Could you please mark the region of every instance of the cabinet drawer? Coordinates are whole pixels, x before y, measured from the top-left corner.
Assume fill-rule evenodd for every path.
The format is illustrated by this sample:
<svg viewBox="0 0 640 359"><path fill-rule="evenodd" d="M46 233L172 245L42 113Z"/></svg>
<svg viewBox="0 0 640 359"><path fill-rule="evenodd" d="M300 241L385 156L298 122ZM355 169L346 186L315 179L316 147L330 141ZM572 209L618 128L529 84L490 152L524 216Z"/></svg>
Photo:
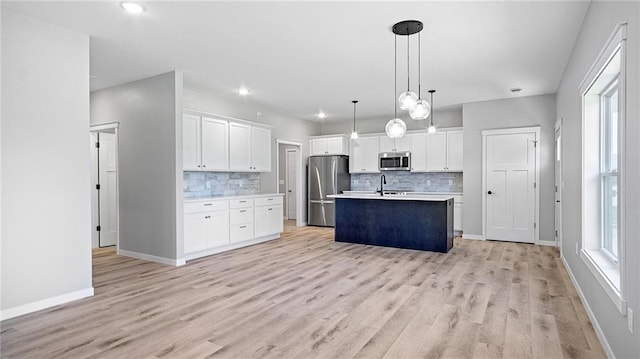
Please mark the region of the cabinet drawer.
<svg viewBox="0 0 640 359"><path fill-rule="evenodd" d="M242 208L238 209L234 209L230 210L230 224L233 225L245 224L249 224L253 223L253 212L251 208Z"/></svg>
<svg viewBox="0 0 640 359"><path fill-rule="evenodd" d="M256 198L254 201L254 205L257 206L274 205L278 205L283 204L283 196L275 196L271 197L264 197Z"/></svg>
<svg viewBox="0 0 640 359"><path fill-rule="evenodd" d="M230 200L229 208L233 209L236 208L246 208L251 207L253 206L253 202L254 200L250 198L246 198L242 199L236 199Z"/></svg>
<svg viewBox="0 0 640 359"><path fill-rule="evenodd" d="M206 201L190 202L184 203L184 212L185 214L205 212L210 211L221 210L225 210L229 208L229 201L225 200L216 200L214 201Z"/></svg>
<svg viewBox="0 0 640 359"><path fill-rule="evenodd" d="M253 225L249 223L249 224L232 225L230 229L230 242L232 243L244 241L249 240L254 238Z"/></svg>

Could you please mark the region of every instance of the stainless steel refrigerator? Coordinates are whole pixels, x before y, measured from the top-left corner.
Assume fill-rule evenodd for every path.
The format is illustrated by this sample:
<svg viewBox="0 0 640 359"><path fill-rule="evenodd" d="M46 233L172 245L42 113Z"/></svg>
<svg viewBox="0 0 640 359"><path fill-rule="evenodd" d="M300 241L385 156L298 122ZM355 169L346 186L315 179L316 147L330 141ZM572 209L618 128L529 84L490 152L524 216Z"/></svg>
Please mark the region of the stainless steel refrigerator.
<svg viewBox="0 0 640 359"><path fill-rule="evenodd" d="M309 156L308 177L308 197L309 201L308 212L308 225L335 227L335 202L333 198L327 198L328 195L344 193L342 192L350 189L350 178L348 162L348 156Z"/></svg>

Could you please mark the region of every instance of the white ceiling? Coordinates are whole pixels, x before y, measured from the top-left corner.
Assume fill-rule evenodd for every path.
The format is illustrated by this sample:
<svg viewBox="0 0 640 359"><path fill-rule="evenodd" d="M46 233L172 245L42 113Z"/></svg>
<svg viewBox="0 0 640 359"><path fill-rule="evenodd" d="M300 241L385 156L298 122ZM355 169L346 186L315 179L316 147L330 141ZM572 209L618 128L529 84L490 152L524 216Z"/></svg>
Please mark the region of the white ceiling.
<svg viewBox="0 0 640 359"><path fill-rule="evenodd" d="M91 89L95 90L174 70L184 71L185 84L208 88L226 98L243 85L251 89L251 101L296 118L316 120L315 114L321 109L328 114L327 120L352 120L352 99L358 99L358 118L390 117L393 112L394 36L389 28L400 20L417 19L424 23L422 34L422 90L424 99L428 97L427 89L437 89L434 99L436 109L469 102L511 97L555 93L589 4L585 1L399 2L307 2L228 2L144 1L147 12L136 17L125 13L117 1L29 2L2 2L2 7L91 35ZM406 36L398 38L398 95L406 85ZM415 39L412 35L412 89L417 88ZM512 94L509 89L524 88L519 94Z"/></svg>

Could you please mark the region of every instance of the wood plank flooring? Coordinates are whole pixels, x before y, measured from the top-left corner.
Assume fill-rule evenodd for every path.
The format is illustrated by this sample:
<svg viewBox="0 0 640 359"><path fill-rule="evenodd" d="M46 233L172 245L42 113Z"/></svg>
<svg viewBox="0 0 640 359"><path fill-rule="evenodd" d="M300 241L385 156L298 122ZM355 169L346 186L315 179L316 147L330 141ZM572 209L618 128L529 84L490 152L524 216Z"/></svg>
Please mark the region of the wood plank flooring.
<svg viewBox="0 0 640 359"><path fill-rule="evenodd" d="M192 261L183 267L176 268L115 255L112 249L95 250L93 259L94 297L2 322L0 356L6 358L207 358L211 357L322 358L601 358L605 355L555 248L523 244L455 239L454 249L447 254L333 242L333 229L309 227L288 227L282 239Z"/></svg>

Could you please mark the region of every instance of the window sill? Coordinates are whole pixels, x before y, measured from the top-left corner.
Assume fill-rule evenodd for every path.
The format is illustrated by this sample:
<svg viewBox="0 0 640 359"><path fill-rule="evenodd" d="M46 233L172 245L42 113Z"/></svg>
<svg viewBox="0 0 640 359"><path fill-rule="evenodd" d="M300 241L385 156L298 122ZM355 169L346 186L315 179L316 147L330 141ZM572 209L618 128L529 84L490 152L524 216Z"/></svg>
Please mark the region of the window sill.
<svg viewBox="0 0 640 359"><path fill-rule="evenodd" d="M617 285L614 283L620 283L620 270L618 264L612 260L610 256L605 253L601 250L588 250L582 249L580 253L580 257L592 273L598 282L603 288L621 314L626 314L626 302L622 297L619 288L619 284Z"/></svg>

